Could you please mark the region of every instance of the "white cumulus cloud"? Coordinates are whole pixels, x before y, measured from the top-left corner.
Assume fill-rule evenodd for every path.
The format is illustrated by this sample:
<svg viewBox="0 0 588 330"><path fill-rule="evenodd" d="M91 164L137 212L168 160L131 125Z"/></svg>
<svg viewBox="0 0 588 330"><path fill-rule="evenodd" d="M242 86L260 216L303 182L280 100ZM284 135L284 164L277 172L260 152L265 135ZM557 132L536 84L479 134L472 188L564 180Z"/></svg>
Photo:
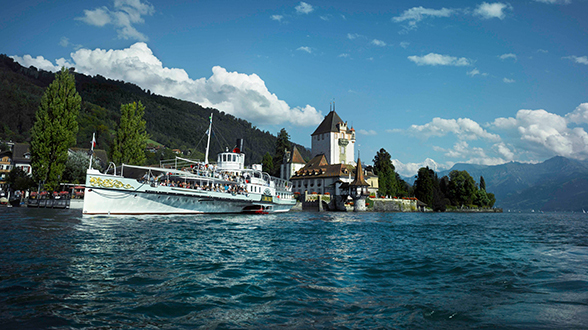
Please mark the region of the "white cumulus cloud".
<svg viewBox="0 0 588 330"><path fill-rule="evenodd" d="M420 6L418 7L414 7L404 11L401 15L392 18L393 21L398 23L403 22L407 22L409 25L405 27L407 30L416 29L417 23L428 17L448 17L455 13L455 10L446 8L439 9L435 9L425 8Z"/></svg>
<svg viewBox="0 0 588 330"><path fill-rule="evenodd" d="M362 35L355 33L351 34L353 33L348 33L347 36L348 39L353 40L357 38L363 37Z"/></svg>
<svg viewBox="0 0 588 330"><path fill-rule="evenodd" d="M562 58L566 59L569 59L576 63L581 64L588 65L588 56L569 56L565 57Z"/></svg>
<svg viewBox="0 0 588 330"><path fill-rule="evenodd" d="M434 53L430 53L424 56L409 56L408 59L413 62L420 66L425 65L438 66L436 65L447 66L468 66L473 63L468 59L463 57L459 58L447 55L438 54Z"/></svg>
<svg viewBox="0 0 588 330"><path fill-rule="evenodd" d="M309 54L312 53L312 49L310 47L304 46L299 47L297 50L299 51L303 51L309 53Z"/></svg>
<svg viewBox="0 0 588 330"><path fill-rule="evenodd" d="M517 59L517 58L516 54L510 53L505 53L507 54L503 54L498 57L502 60L505 60L511 58L516 61Z"/></svg>
<svg viewBox="0 0 588 330"><path fill-rule="evenodd" d="M33 65L56 72L63 65L69 67L74 66L78 72L90 75L101 75L111 79L127 81L158 94L194 102L206 107L211 107L250 121L257 125L290 123L299 126L309 126L318 125L323 119L323 115L309 104L303 107L291 107L268 90L264 82L258 75L230 72L219 66L212 67L212 75L208 78L191 79L184 69L164 67L162 63L145 43L138 42L128 48L117 50L81 49L71 54L73 64L61 59L57 60L55 65L41 56L34 58L28 55L22 57L14 56L13 58L22 65L27 66Z"/></svg>
<svg viewBox="0 0 588 330"><path fill-rule="evenodd" d="M518 111L515 118L498 118L490 125L496 128L508 131L517 136L520 140L519 142L527 149L538 153L551 156L556 155L579 159L586 159L588 156L588 135L582 127L570 127L570 123L585 123L587 118L588 104L583 103L572 112L563 117L542 109L536 110L532 110L522 109Z"/></svg>
<svg viewBox="0 0 588 330"><path fill-rule="evenodd" d="M477 68L475 68L470 71L465 73L471 77L473 77L477 75L486 76L488 75L488 73L484 73L480 72Z"/></svg>
<svg viewBox="0 0 588 330"><path fill-rule="evenodd" d="M450 163L443 165L438 163L430 158L426 158L423 162L415 163L404 163L397 159L393 159L392 162L395 168L396 172L405 177L413 176L417 174L419 169L423 167L428 167L436 172L447 169L451 168L454 163Z"/></svg>
<svg viewBox="0 0 588 330"><path fill-rule="evenodd" d="M483 2L482 4L478 5L478 7L474 10L474 14L483 18L484 19L488 19L497 18L501 20L506 17L505 10L512 10L512 6L508 4L500 3L489 3Z"/></svg>
<svg viewBox="0 0 588 330"><path fill-rule="evenodd" d="M75 18L90 25L101 27L111 24L117 29L119 39L133 39L141 41L148 40L147 36L137 31L134 25L144 23L143 15L153 15L155 11L154 6L146 2L142 2L139 0L115 0L114 5L112 10L104 6L90 10L84 10L84 16Z"/></svg>
<svg viewBox="0 0 588 330"><path fill-rule="evenodd" d="M422 125L412 125L408 130L408 132L420 137L429 138L435 136L444 136L450 133L454 134L459 138L463 140L470 140L483 139L491 141L500 141L500 136L488 132L484 129L476 122L468 118L450 119L444 119L436 117L429 123Z"/></svg>
<svg viewBox="0 0 588 330"><path fill-rule="evenodd" d="M48 71L54 72L58 71L63 67L73 67L74 65L62 58L56 60L56 64L54 64L50 61L46 59L42 56L33 57L29 55L25 55L21 57L19 56L9 56L23 66L26 67L34 66L34 67Z"/></svg>
<svg viewBox="0 0 588 330"><path fill-rule="evenodd" d="M377 46L382 47L386 46L386 43L383 41L377 39L373 39L371 42L371 44Z"/></svg>
<svg viewBox="0 0 588 330"><path fill-rule="evenodd" d="M295 7L297 13L302 14L308 14L310 13L314 10L313 6L305 2L300 2L300 4L299 5Z"/></svg>
<svg viewBox="0 0 588 330"><path fill-rule="evenodd" d="M582 103L572 112L567 114L565 117L569 123L584 124L588 124L588 103Z"/></svg>
<svg viewBox="0 0 588 330"><path fill-rule="evenodd" d="M358 130L358 133L364 135L368 135L372 136L377 135L377 132L374 130L369 130L362 129Z"/></svg>
<svg viewBox="0 0 588 330"><path fill-rule="evenodd" d="M510 161L514 160L515 154L507 144L503 142L495 143L492 147L501 157L507 161Z"/></svg>
<svg viewBox="0 0 588 330"><path fill-rule="evenodd" d="M548 4L570 4L571 2L571 0L536 0L534 1Z"/></svg>

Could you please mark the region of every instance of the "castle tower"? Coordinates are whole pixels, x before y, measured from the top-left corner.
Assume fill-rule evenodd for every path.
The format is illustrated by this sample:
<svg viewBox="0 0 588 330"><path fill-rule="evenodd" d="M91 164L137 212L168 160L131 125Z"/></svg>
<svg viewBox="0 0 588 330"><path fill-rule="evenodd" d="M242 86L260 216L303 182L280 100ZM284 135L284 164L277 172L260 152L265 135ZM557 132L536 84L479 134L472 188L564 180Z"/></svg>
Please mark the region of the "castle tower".
<svg viewBox="0 0 588 330"><path fill-rule="evenodd" d="M324 154L329 164L350 164L354 165L355 130L352 128L348 128L347 123L343 121L335 111L334 102L332 109L317 128L311 135L311 151L313 157L320 154Z"/></svg>

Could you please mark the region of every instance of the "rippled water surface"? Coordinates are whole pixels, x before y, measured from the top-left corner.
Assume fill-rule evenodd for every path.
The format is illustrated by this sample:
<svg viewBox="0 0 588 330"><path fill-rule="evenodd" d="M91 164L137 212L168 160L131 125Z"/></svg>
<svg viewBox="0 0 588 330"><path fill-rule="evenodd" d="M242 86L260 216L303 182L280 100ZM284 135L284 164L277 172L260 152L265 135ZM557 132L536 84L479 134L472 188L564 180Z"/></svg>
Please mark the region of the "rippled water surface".
<svg viewBox="0 0 588 330"><path fill-rule="evenodd" d="M588 214L508 214L297 213L259 216L220 215L160 217L120 217L82 218L80 212L8 208L1 208L0 216L0 327L6 329L49 328L278 328L387 328L402 329L425 328L460 328L573 329L588 328Z"/></svg>

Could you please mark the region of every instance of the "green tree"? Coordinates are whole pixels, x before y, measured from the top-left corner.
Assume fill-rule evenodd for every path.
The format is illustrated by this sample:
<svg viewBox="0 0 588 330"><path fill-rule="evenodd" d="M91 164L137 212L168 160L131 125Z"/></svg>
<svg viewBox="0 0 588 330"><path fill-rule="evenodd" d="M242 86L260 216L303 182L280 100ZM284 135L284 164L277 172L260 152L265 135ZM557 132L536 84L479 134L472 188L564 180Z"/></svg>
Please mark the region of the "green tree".
<svg viewBox="0 0 588 330"><path fill-rule="evenodd" d="M427 167L419 169L414 187L414 195L421 201L425 203L435 211L439 211L444 212L448 203L449 203L444 194L441 186L445 184L444 182L447 177L445 177L440 180L435 172Z"/></svg>
<svg viewBox="0 0 588 330"><path fill-rule="evenodd" d="M88 153L80 151L69 153L69 155L63 175L63 182L74 183L78 184L80 183L84 183L86 178L86 171L89 165L90 157ZM96 169L100 169L100 165L98 160L94 157L92 160L92 168Z"/></svg>
<svg viewBox="0 0 588 330"><path fill-rule="evenodd" d="M35 115L36 119L31 132L31 157L34 181L44 181L46 190L55 190L59 185L60 178L65 168L69 148L75 145L78 128L77 119L81 104L81 98L76 90L74 75L64 67L55 76L55 80L50 84L42 98L38 110Z"/></svg>
<svg viewBox="0 0 588 330"><path fill-rule="evenodd" d="M455 170L450 172L449 177L450 179L448 188L451 202L454 206L467 205L472 204L477 190L476 184L474 180L467 171L461 171Z"/></svg>
<svg viewBox="0 0 588 330"><path fill-rule="evenodd" d="M492 208L494 205L496 201L495 195L492 193L487 193L487 196L489 201L487 205L487 207L488 207Z"/></svg>
<svg viewBox="0 0 588 330"><path fill-rule="evenodd" d="M276 176L280 176L280 164L282 164L284 156L286 151L291 151L292 149L290 139L290 137L285 128L282 128L279 133L276 140L275 150L273 159L274 169L272 175Z"/></svg>
<svg viewBox="0 0 588 330"><path fill-rule="evenodd" d="M19 167L14 167L8 174L6 182L13 190L27 190L35 185L35 183L31 177L23 170Z"/></svg>
<svg viewBox="0 0 588 330"><path fill-rule="evenodd" d="M263 171L268 173L272 173L274 169L273 159L268 151L267 153L263 156L262 163L262 169Z"/></svg>
<svg viewBox="0 0 588 330"><path fill-rule="evenodd" d="M404 196L408 195L408 186L395 171L395 168L391 160L391 155L386 150L382 148L376 154L373 160L374 164L373 168L374 170L374 174L378 176L378 183L379 187L378 192L381 196Z"/></svg>
<svg viewBox="0 0 588 330"><path fill-rule="evenodd" d="M138 103L135 102L121 105L121 116L119 126L114 140L110 150L111 154L110 157L114 163L119 164L123 163L133 165L142 165L146 159L145 150L148 137L146 130L146 123L143 117L145 112L145 108L141 102Z"/></svg>
<svg viewBox="0 0 588 330"><path fill-rule="evenodd" d="M490 204L490 200L488 196L488 195L484 189L478 189L474 195L474 204L482 208L482 207L486 207Z"/></svg>
<svg viewBox="0 0 588 330"><path fill-rule="evenodd" d="M436 185L438 186L435 175L433 171L427 167L423 167L419 169L415 183L415 187L414 192L416 198L430 206L432 206L434 199L435 195Z"/></svg>
<svg viewBox="0 0 588 330"><path fill-rule="evenodd" d="M483 176L480 176L480 183L479 187L480 189L485 191L486 189L486 184L484 179Z"/></svg>

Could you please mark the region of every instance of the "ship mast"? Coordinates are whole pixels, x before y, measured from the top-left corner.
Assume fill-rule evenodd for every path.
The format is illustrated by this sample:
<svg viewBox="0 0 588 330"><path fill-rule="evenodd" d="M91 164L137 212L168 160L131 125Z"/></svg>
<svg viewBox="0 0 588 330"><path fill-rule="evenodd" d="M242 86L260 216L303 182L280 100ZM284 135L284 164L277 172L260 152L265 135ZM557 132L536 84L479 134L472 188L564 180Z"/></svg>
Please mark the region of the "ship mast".
<svg viewBox="0 0 588 330"><path fill-rule="evenodd" d="M208 164L209 149L210 143L211 133L212 125L212 121L213 113L211 113L210 118L210 122L208 132L208 137L206 150L205 155L205 164Z"/></svg>

